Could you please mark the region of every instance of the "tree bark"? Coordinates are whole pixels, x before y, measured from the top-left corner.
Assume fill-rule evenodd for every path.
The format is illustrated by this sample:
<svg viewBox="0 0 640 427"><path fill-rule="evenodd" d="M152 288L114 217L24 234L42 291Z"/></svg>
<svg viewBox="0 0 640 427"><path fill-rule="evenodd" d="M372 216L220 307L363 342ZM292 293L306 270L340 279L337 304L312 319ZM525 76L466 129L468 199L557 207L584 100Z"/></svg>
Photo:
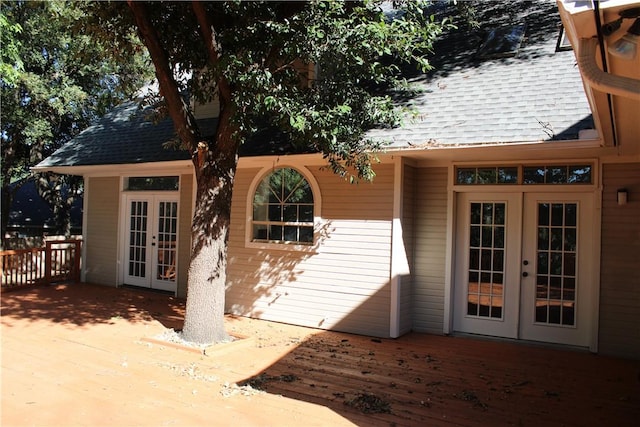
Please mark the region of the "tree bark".
<svg viewBox="0 0 640 427"><path fill-rule="evenodd" d="M209 149L204 165L197 177L197 190L194 216L191 230L192 244L191 260L189 269L188 288L185 318L182 334L185 340L200 343L213 343L227 340L228 336L224 327L224 306L226 287L227 249L231 216L231 203L233 186L237 164L237 142L233 137L234 130L230 124L230 111L222 109L215 146Z"/></svg>
<svg viewBox="0 0 640 427"><path fill-rule="evenodd" d="M235 128L231 123L232 113L230 87L223 77L217 84L221 89L219 118L215 141L201 141L197 124L189 108L180 95L177 84L169 65L168 57L150 20L144 3L128 0L129 5L134 15L141 37L148 49L155 67L160 87L178 135L186 146L190 147L195 170L197 191L191 232L192 249L188 275L186 312L182 334L184 339L191 342L208 344L227 340L228 336L224 327L224 306L226 286L227 248L230 222L231 199L237 163L238 142ZM211 62L217 61L219 54L215 40L215 35L202 5L195 5L194 12L203 26L201 30L207 44Z"/></svg>

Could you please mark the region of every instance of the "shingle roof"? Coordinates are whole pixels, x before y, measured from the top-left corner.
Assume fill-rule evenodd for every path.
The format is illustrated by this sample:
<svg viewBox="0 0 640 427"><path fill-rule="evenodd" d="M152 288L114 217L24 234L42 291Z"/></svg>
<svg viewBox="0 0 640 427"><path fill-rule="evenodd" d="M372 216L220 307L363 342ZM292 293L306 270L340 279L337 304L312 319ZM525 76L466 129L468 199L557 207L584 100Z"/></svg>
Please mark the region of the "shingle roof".
<svg viewBox="0 0 640 427"><path fill-rule="evenodd" d="M156 124L148 118L152 108L139 109L138 102L131 101L118 106L61 148L40 163L37 167L74 166L113 164L142 163L190 159L189 153L182 150L164 148L164 144L173 138L175 133L172 123L168 118ZM212 130L216 120L210 119L199 123L203 129L204 134Z"/></svg>
<svg viewBox="0 0 640 427"><path fill-rule="evenodd" d="M579 130L593 128L591 114L573 52L555 50L560 28L560 20L555 2L546 1L498 2L484 2L478 9L478 20L482 24L478 30L462 29L447 32L435 46L433 58L434 71L425 75L415 75L409 80L417 92L399 102L409 107L412 112L401 128L369 131L371 137L388 141L395 148L436 144L455 145L577 139ZM148 110L139 111L136 102L129 102L115 109L37 166L44 167L154 162L189 159L188 152L163 148L163 144L174 136L173 126L168 119L157 124L144 120ZM510 57L485 58L478 56L478 49L489 30L515 24L525 24L525 34L517 54ZM256 143L241 147L241 155L292 154L291 147L279 145L278 139L263 134ZM204 135L212 135L217 121L211 119L198 122ZM452 2L439 6L443 15L452 13Z"/></svg>
<svg viewBox="0 0 640 427"><path fill-rule="evenodd" d="M573 51L555 51L560 28L560 20L555 2L519 2L519 9L511 2L511 16L504 18L505 11L498 13L490 8L499 6L498 2L485 3L484 14L500 16L476 31L461 30L452 32L434 47L434 71L427 75L416 76L409 81L421 92L406 103L412 111L401 128L370 131L371 136L388 140L395 147L428 144L468 144L577 139L579 130L593 128L591 113ZM482 58L477 54L483 38L491 28L523 22L526 26L525 38L514 57Z"/></svg>
<svg viewBox="0 0 640 427"><path fill-rule="evenodd" d="M180 160L187 160L191 158L187 151L175 148L175 144L165 144L174 139L176 134L171 120L166 118L156 123L151 119L152 107L140 109L138 100L121 104L115 108L36 166L37 169L67 166L78 166L132 164ZM277 133L263 131L254 136L250 144L242 145L238 153L242 156L279 155L310 152L306 148L293 146L281 137L276 137ZM205 137L214 135L218 119L198 119L201 134Z"/></svg>

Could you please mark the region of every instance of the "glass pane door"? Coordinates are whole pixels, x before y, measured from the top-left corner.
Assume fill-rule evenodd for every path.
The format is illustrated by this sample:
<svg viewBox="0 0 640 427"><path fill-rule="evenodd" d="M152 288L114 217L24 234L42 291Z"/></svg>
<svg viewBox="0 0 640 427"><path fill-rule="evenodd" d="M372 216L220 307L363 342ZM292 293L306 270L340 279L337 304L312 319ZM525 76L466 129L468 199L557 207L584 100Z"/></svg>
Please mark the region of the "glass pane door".
<svg viewBox="0 0 640 427"><path fill-rule="evenodd" d="M127 209L125 244L123 260L124 270L124 283L127 284L171 291L175 291L177 286L177 254L178 232L178 196L144 194L142 195L129 195L125 198Z"/></svg>
<svg viewBox="0 0 640 427"><path fill-rule="evenodd" d="M455 270L454 297L454 330L470 333L513 338L517 338L519 299L519 245L521 205L521 196L516 193L511 194L487 193L479 194L459 193L457 203Z"/></svg>
<svg viewBox="0 0 640 427"><path fill-rule="evenodd" d="M468 283L467 290L467 315L488 318L503 319L503 303L505 244L505 218L506 204L502 202L472 202L470 206L469 251Z"/></svg>
<svg viewBox="0 0 640 427"><path fill-rule="evenodd" d="M178 204L176 201L159 201L157 205L157 234L153 236L156 241L155 268L154 287L161 286L167 282L175 283L176 279L176 259Z"/></svg>
<svg viewBox="0 0 640 427"><path fill-rule="evenodd" d="M588 193L572 193L543 194L527 193L524 198L523 264L521 315L521 338L531 340L582 346L591 346L593 322L597 314L592 308L594 281L593 262L593 195Z"/></svg>
<svg viewBox="0 0 640 427"><path fill-rule="evenodd" d="M149 280L149 269L150 259L148 227L150 210L149 200L137 198L128 200L127 235L126 264L125 271L125 283L140 286L148 286Z"/></svg>
<svg viewBox="0 0 640 427"><path fill-rule="evenodd" d="M575 326L576 286L576 267L577 247L576 243L577 229L577 203L547 202L540 202L538 206L537 233L537 254L535 312L535 323L571 326Z"/></svg>

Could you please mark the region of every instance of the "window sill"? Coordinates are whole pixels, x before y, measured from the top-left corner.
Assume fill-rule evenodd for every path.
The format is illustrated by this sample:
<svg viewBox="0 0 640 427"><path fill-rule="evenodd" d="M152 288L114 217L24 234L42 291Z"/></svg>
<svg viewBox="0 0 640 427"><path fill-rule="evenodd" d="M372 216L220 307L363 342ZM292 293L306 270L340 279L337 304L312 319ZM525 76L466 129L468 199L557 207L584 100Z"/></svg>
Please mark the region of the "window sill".
<svg viewBox="0 0 640 427"><path fill-rule="evenodd" d="M310 253L317 253L317 246L314 244L307 245L303 244L287 243L278 243L254 241L248 241L245 243L245 247L248 248L264 250L275 250L295 252Z"/></svg>

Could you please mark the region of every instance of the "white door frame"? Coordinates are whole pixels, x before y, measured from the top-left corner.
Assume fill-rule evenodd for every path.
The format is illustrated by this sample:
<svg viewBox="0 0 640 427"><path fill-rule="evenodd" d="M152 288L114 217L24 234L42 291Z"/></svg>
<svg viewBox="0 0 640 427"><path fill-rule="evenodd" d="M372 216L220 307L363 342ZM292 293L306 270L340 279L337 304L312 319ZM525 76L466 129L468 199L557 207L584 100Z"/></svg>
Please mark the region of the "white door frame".
<svg viewBox="0 0 640 427"><path fill-rule="evenodd" d="M598 282L595 278L595 257L593 233L595 221L593 195L589 193L543 193L531 192L525 194L523 218L523 259L532 260L527 269L523 266L523 271L528 273L527 277L522 277L522 301L520 315L520 338L527 340L540 341L585 347L591 347L594 325L593 300L597 294L596 288ZM537 218L538 202L576 203L578 208L577 219L577 247L576 280L578 284L575 297L575 326L568 326L541 324L536 324L534 308L536 285L536 275Z"/></svg>
<svg viewBox="0 0 640 427"><path fill-rule="evenodd" d="M460 310L466 310L466 301L461 301L461 293L455 286L461 274L467 274L468 258L460 258L468 248L467 240L469 236L468 213L464 213L470 201L482 199L500 201L518 202L519 206L509 214L519 219L520 224L512 222L509 232L518 236L510 236L518 242L518 247L511 252L511 278L516 271L519 285L517 290L511 290L519 295L517 299L519 305L515 331L505 326L500 330L499 321L491 320L486 321L485 334L512 338L588 347L594 352L597 348L597 335L598 313L593 310L597 308L598 290L598 249L599 233L596 226L599 218L596 207L597 191L582 191L576 188L547 190L520 187L502 191L483 191L453 192L453 204L457 207L453 211L453 220L452 277L448 284L450 291L452 305L448 319L454 332L469 329L469 325L459 318ZM583 214L580 218L579 231L582 235L580 244L581 280L579 295L577 300L576 327L580 327L580 333L572 335L570 327L529 325L523 329L523 325L533 319L533 306L524 303L526 298L532 299L532 285L535 281L535 272L524 279L521 274L528 268L522 265L522 260L532 257L525 247L531 248L535 239L535 227L526 223L532 224L536 218L536 213L530 211L538 199L548 201L578 201ZM505 289L505 299L510 291ZM534 268L535 262L529 268ZM470 333L483 333L474 331Z"/></svg>
<svg viewBox="0 0 640 427"><path fill-rule="evenodd" d="M121 216L119 237L120 241L119 272L119 285L127 284L155 289L177 292L178 246L177 248L179 224L176 225L175 270L174 280L160 280L156 278L154 273L157 267L158 257L158 241L155 237L158 225L158 216L157 207L160 202L177 202L177 215L176 219L179 223L179 194L174 192L139 191L141 192L122 192L120 215ZM146 201L148 204L147 221L147 250L145 259L148 277L143 279L132 277L127 274L129 249L128 245L129 237L128 237L130 222L129 206L132 200Z"/></svg>
<svg viewBox="0 0 640 427"><path fill-rule="evenodd" d="M520 268L521 228L522 208L521 193L493 192L474 192L472 193L458 193L457 204L460 209L456 216L456 253L454 262L453 309L453 327L455 331L462 331L476 334L518 339L518 318L520 299ZM494 304L500 306L501 314L500 318L484 317L479 317L467 314L467 287L470 264L469 246L470 224L470 211L466 207L473 203L481 203L490 202L504 205L505 209L506 224L500 227L506 231L503 248L496 251L504 257L502 289L497 291L491 298L498 300Z"/></svg>

